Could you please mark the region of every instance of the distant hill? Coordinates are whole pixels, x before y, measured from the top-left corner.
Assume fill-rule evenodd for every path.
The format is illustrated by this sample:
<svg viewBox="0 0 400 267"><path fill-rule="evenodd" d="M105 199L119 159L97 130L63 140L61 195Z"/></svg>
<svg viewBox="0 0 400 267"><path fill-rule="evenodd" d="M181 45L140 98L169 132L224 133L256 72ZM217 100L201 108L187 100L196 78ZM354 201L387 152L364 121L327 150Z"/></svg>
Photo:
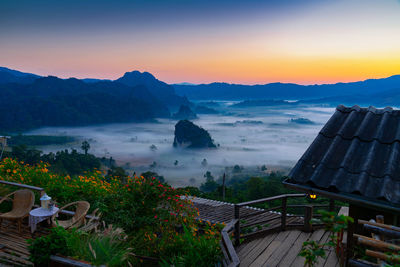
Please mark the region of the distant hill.
<svg viewBox="0 0 400 267"><path fill-rule="evenodd" d="M384 91L376 93L368 94L347 95L343 96L336 96L314 99L308 100L304 100L297 102L300 104L328 104L332 106L336 106L340 104L349 105L347 106L360 105L367 106L372 105L377 107L381 107L392 106L400 107L400 87L398 88Z"/></svg>
<svg viewBox="0 0 400 267"><path fill-rule="evenodd" d="M18 71L3 67L0 67L0 84L15 83L25 83L23 84L31 83L38 78L40 78L40 76L34 74L28 73L26 73Z"/></svg>
<svg viewBox="0 0 400 267"><path fill-rule="evenodd" d="M83 78L85 79L80 79L83 81L87 83L93 83L105 81L112 81L108 79L103 79L87 78Z"/></svg>
<svg viewBox="0 0 400 267"><path fill-rule="evenodd" d="M168 106L174 106L178 107L183 104L188 106L189 102L185 97L177 95L173 86L167 84L157 79L151 74L147 72L131 71L133 72L126 72L123 77L122 77L114 81L130 86L135 86L142 85L147 87L149 91L163 103Z"/></svg>
<svg viewBox="0 0 400 267"><path fill-rule="evenodd" d="M98 79L61 79L53 76L45 77L29 73L25 73L0 66L0 131L21 131L44 126L67 126L122 122L148 121L158 117L170 117L169 107L177 107L190 104L186 97L178 96L175 92L173 87L156 79L151 73L135 71L128 72L122 77L114 81Z"/></svg>
<svg viewBox="0 0 400 267"><path fill-rule="evenodd" d="M167 106L174 107L178 107L183 104L188 106L189 102L184 96L179 96L175 93L175 89L171 86L157 79L151 74L147 72L131 71L133 72L127 72L121 77L114 81L131 87L141 86L145 86L151 94L156 97L159 101L163 103ZM29 73L22 72L3 67L0 67L0 84L17 83L22 83L26 84L31 83L37 79L41 77L41 76ZM103 79L86 78L81 80L86 83L110 82L113 80Z"/></svg>
<svg viewBox="0 0 400 267"><path fill-rule="evenodd" d="M252 107L271 106L276 106L289 105L291 106L296 105L299 103L297 102L289 102L282 100L265 99L262 99L258 100L246 100L232 105L229 107L243 108Z"/></svg>
<svg viewBox="0 0 400 267"><path fill-rule="evenodd" d="M172 117L173 119L182 120L191 120L198 119L197 115L192 110L189 106L183 105L181 105L177 113L173 114Z"/></svg>
<svg viewBox="0 0 400 267"><path fill-rule="evenodd" d="M400 88L400 74L386 78L378 79L371 79L358 82L344 83L313 85L301 85L289 83L273 83L262 85L246 85L222 83L217 83L194 85L174 85L175 90L179 95L186 96L190 99L195 100L232 100L255 99L289 99L293 100L304 99L311 99L341 96L368 95L377 94L381 92Z"/></svg>
<svg viewBox="0 0 400 267"><path fill-rule="evenodd" d="M86 83L77 79L62 79L50 76L42 78L38 78L29 84L20 83L0 84L0 131L18 131L47 126L69 126L123 122L148 121L158 117L169 117L170 113L167 107L149 92L145 86L130 87L120 83L104 81L91 83Z"/></svg>
<svg viewBox="0 0 400 267"><path fill-rule="evenodd" d="M175 126L175 131L174 136L175 134L173 145L174 147L189 148L215 148L217 147L214 142L209 133L204 129L196 125L188 120L180 120Z"/></svg>

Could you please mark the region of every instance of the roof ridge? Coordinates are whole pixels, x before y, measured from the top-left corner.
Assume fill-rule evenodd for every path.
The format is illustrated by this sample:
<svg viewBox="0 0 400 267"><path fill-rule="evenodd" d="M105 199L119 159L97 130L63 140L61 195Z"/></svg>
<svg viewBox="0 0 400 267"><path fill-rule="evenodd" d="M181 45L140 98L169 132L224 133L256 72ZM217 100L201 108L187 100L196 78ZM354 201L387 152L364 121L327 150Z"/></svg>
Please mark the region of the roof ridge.
<svg viewBox="0 0 400 267"><path fill-rule="evenodd" d="M335 137L339 137L343 139L344 140L352 140L357 139L362 142L366 142L370 143L376 141L380 143L381 144L388 145L392 145L397 142L400 143L400 139L393 139L393 141L391 142L384 142L382 141L378 138L373 138L369 140L365 139L362 139L360 136L356 135L352 136L351 138L347 138L342 135L344 134L338 134L338 133L332 136L330 135L328 135L320 131L319 134L327 138L334 139Z"/></svg>
<svg viewBox="0 0 400 267"><path fill-rule="evenodd" d="M351 113L352 111L361 112L369 112L379 115L386 113L386 112L391 113L400 113L400 110L393 109L393 108L389 106L380 109L373 106L365 107L364 108L357 105L353 105L352 107L347 107L341 104L336 107L336 110L341 112L344 113Z"/></svg>

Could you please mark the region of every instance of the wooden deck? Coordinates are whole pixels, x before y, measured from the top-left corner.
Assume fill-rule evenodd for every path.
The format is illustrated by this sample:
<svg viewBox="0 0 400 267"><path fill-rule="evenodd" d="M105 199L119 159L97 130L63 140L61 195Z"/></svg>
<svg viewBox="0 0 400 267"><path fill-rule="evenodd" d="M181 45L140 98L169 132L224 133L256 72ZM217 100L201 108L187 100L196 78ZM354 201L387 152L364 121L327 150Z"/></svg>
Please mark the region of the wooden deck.
<svg viewBox="0 0 400 267"><path fill-rule="evenodd" d="M29 255L27 239L31 239L32 237L31 233L26 221L25 220L22 229L22 233L20 234L17 229L16 224L11 223L7 221L4 221L1 228L0 233L0 266L34 266L29 260ZM49 230L46 228L38 226L38 228L34 235L34 237L42 236L48 234Z"/></svg>
<svg viewBox="0 0 400 267"><path fill-rule="evenodd" d="M308 240L313 240L322 243L326 243L329 237L329 233L322 229L320 229L310 233L303 232L299 230L289 230L271 234L261 238L253 240L247 243L241 244L236 250L240 260L240 267L250 266L253 267L268 266L273 267L277 266L286 267L290 266L297 267L304 267L304 258L299 256L298 255L304 242ZM329 250L325 259L321 259L316 266L319 267L333 267L340 266L339 261L334 250Z"/></svg>

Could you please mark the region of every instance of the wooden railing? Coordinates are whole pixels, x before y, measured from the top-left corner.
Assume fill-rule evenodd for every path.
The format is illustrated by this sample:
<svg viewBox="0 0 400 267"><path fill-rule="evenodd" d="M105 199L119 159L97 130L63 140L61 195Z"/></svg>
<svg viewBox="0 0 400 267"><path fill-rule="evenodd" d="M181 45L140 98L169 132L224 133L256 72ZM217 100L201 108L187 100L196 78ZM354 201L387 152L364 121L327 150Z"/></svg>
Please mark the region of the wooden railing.
<svg viewBox="0 0 400 267"><path fill-rule="evenodd" d="M240 262L239 258L236 253L236 252L229 235L234 229L236 224L238 224L238 220L234 219L232 221L225 226L221 232L221 247L224 257L222 264L224 266L231 267L235 267L239 266Z"/></svg>
<svg viewBox="0 0 400 267"><path fill-rule="evenodd" d="M312 231L312 227L319 227L323 225L311 225L310 221L313 218L319 217L319 215L314 213L314 208L328 208L331 212L335 208L333 199L330 201L329 205L314 205L310 204L288 205L288 199L293 198L305 198L308 194L284 194L267 198L239 203L234 205L234 217L237 221L234 231L234 242L235 246L240 245L240 239L254 238L255 237L278 231L283 231L289 228L301 229L308 232ZM280 201L280 205L271 208L261 209L257 212L253 212L245 215L241 214L241 208L267 203L270 203L274 201ZM241 230L248 227L252 227L257 225L260 229L249 234L241 235ZM296 215L288 213L288 208L297 209L304 209L304 214ZM273 215L269 216L266 216L265 219L254 220L250 223L242 222L246 219L258 217L262 219L261 215L268 213ZM295 217L299 218L298 222L286 223L289 217ZM259 226L271 222L275 222L279 220L278 224L266 227Z"/></svg>
<svg viewBox="0 0 400 267"><path fill-rule="evenodd" d="M389 225L382 223L371 222L363 220L358 220L358 224L362 225L365 232L369 233L372 237L357 234L353 234L353 237L358 244L368 247L365 252L366 255L370 257L375 258L379 263L380 261L391 262L395 264L400 264L400 245L396 244L390 243L389 244L390 240L400 240L400 227ZM363 260L362 262L358 259L351 258L348 262L348 266L360 267L362 266L367 267L371 267L376 266L376 264ZM393 255L397 255L397 257L391 256ZM379 216L382 218L384 216Z"/></svg>
<svg viewBox="0 0 400 267"><path fill-rule="evenodd" d="M21 188L28 189L32 190L37 191L42 195L44 194L44 189L42 188L29 185L21 184L7 181L1 180L0 179L0 184L4 184L6 185L13 186Z"/></svg>

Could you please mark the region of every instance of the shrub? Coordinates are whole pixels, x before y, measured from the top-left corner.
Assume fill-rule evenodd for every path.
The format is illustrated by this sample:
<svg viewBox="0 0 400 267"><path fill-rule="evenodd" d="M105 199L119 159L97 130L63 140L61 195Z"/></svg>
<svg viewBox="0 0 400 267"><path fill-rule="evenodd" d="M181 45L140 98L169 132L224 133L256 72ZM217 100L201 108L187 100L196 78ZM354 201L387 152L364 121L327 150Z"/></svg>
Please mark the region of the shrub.
<svg viewBox="0 0 400 267"><path fill-rule="evenodd" d="M35 239L28 240L29 246L28 248L30 252L30 261L34 263L37 266L47 266L50 256L56 254L69 255L71 251L67 244L67 240L70 236L75 235L75 232L69 232L61 227L52 228L52 229L49 235L45 236Z"/></svg>
<svg viewBox="0 0 400 267"><path fill-rule="evenodd" d="M87 261L96 266L104 265L112 267L126 265L129 260L129 250L121 232L117 229L115 230L111 227L100 233L94 233L90 234L78 231L75 229L68 231L61 227L52 228L52 229L50 234L33 240L28 240L29 243L30 259L36 266L47 266L51 255L59 254L62 256L70 256L75 259Z"/></svg>

